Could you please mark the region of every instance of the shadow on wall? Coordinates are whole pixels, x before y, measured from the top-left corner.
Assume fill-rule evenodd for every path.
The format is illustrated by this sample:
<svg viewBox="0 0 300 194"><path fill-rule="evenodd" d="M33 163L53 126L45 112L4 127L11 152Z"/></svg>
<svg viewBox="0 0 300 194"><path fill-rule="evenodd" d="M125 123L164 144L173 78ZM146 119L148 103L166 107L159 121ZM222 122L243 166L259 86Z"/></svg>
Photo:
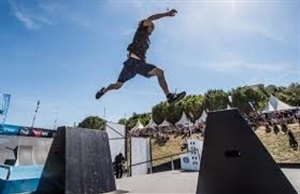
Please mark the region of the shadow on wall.
<svg viewBox="0 0 300 194"><path fill-rule="evenodd" d="M168 171L172 170L172 166L171 161L169 162L167 162L157 166L153 167L152 170L153 173ZM174 171L175 170L181 169L180 160L180 158L173 160L174 167ZM148 172L149 174L149 169Z"/></svg>

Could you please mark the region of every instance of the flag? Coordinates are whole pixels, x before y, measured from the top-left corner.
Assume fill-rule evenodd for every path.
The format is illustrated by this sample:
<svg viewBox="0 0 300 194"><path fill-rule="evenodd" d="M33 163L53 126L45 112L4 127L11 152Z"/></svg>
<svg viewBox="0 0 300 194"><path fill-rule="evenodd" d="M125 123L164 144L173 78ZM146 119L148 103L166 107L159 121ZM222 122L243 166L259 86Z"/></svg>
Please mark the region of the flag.
<svg viewBox="0 0 300 194"><path fill-rule="evenodd" d="M0 98L0 104L1 102L0 111L1 119L1 123L4 124L6 119L9 107L10 102L10 98L11 96L12 95L8 94L1 93Z"/></svg>
<svg viewBox="0 0 300 194"><path fill-rule="evenodd" d="M251 108L253 112L256 112L256 110L252 102L249 101L248 103Z"/></svg>
<svg viewBox="0 0 300 194"><path fill-rule="evenodd" d="M232 103L232 96L229 95L228 98L230 103Z"/></svg>

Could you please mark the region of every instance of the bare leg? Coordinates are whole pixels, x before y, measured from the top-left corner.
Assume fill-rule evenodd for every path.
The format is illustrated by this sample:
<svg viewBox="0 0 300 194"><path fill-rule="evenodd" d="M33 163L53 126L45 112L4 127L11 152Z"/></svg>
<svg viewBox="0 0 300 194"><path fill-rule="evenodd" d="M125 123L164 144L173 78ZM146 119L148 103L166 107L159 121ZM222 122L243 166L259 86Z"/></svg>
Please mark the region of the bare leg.
<svg viewBox="0 0 300 194"><path fill-rule="evenodd" d="M95 97L97 98L95 99L98 99L102 97L105 93L111 90L118 89L122 87L123 83L119 82L116 82L116 83L111 84L105 88L105 87L100 90L97 92Z"/></svg>
<svg viewBox="0 0 300 194"><path fill-rule="evenodd" d="M123 83L119 82L117 82L112 84L111 84L104 89L103 92L106 93L108 91L116 89L120 89L122 87Z"/></svg>
<svg viewBox="0 0 300 194"><path fill-rule="evenodd" d="M164 71L158 68L155 68L148 73L148 74L153 76L157 76L159 84L166 96L169 94L170 94L170 93L167 82L166 81L164 74Z"/></svg>

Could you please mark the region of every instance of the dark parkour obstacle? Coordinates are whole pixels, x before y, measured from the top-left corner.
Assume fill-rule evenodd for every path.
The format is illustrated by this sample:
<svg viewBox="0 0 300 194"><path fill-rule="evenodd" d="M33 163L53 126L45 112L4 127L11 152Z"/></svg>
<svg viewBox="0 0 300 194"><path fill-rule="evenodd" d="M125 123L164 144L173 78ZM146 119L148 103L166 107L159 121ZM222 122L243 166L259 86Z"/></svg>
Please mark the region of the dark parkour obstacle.
<svg viewBox="0 0 300 194"><path fill-rule="evenodd" d="M108 136L105 131L79 128L63 127L59 127L49 152L48 156L36 193L44 194L45 193L53 194L64 193L102 193L116 190L116 186L113 171Z"/></svg>
<svg viewBox="0 0 300 194"><path fill-rule="evenodd" d="M204 141L198 179L197 193L206 194L215 194L219 193L226 194L293 194L297 193L280 168L269 153L237 109L212 112L208 113L207 124L205 131Z"/></svg>

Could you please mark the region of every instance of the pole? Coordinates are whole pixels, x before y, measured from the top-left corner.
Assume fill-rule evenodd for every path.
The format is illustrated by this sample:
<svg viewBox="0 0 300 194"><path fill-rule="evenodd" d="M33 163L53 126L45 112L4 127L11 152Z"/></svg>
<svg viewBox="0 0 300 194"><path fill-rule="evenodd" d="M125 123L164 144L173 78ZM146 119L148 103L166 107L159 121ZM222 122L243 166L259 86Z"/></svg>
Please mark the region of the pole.
<svg viewBox="0 0 300 194"><path fill-rule="evenodd" d="M37 113L39 108L40 102L40 100L38 100L37 103L37 107L36 107L33 119L31 129L33 129L36 118Z"/></svg>
<svg viewBox="0 0 300 194"><path fill-rule="evenodd" d="M128 134L126 127L127 123L126 112L124 115L125 121L124 125L125 124L124 128L125 126L125 157L127 161L126 163L127 173L127 177L131 176L130 175L130 171L131 171L129 168L130 164L129 163L129 159L128 155L130 156L132 155L128 154L128 149L131 149L131 147L129 147L128 143L129 145L129 141ZM130 159L131 161L131 158Z"/></svg>
<svg viewBox="0 0 300 194"><path fill-rule="evenodd" d="M174 170L174 165L173 160L173 156L171 156L171 166L173 172Z"/></svg>
<svg viewBox="0 0 300 194"><path fill-rule="evenodd" d="M103 119L106 120L105 118L106 116L106 108L104 107Z"/></svg>

